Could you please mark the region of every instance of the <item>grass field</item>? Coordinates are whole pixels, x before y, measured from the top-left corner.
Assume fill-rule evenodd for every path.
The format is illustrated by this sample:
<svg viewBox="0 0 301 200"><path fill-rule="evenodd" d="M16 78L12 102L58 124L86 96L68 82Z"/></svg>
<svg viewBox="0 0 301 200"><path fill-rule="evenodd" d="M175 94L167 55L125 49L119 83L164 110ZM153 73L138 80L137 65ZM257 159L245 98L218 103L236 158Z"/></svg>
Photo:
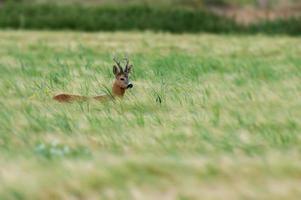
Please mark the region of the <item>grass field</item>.
<svg viewBox="0 0 301 200"><path fill-rule="evenodd" d="M299 37L273 36L251 36L192 34L176 35L145 32L141 33L88 33L54 32L0 31L0 199L147 199L299 199L301 195L301 51L301 42ZM95 102L60 104L52 100L53 95L62 92L90 95L105 93L113 81L112 58L114 54L123 56L126 52L134 65L132 79L134 86L122 101L103 103Z"/></svg>

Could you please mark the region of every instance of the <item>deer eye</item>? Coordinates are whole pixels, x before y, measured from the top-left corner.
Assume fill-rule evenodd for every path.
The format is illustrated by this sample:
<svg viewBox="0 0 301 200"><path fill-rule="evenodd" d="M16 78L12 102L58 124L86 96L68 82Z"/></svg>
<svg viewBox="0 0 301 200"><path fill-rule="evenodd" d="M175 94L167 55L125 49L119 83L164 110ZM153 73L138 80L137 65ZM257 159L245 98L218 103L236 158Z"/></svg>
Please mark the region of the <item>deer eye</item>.
<svg viewBox="0 0 301 200"><path fill-rule="evenodd" d="M124 81L125 79L124 78L120 78L120 80Z"/></svg>

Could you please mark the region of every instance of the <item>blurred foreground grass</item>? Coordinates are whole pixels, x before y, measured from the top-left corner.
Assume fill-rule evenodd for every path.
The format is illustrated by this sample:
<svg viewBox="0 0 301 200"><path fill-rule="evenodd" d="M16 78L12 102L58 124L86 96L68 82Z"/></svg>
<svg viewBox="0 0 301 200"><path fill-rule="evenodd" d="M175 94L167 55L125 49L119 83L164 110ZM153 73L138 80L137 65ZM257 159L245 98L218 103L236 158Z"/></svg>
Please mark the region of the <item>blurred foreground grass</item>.
<svg viewBox="0 0 301 200"><path fill-rule="evenodd" d="M0 36L0 183L0 199L224 199L298 199L301 195L300 183L301 165L300 161L301 155L301 94L301 45L300 38L286 37L249 36L189 34L179 35L144 33L96 33L1 31ZM51 99L52 95L62 92L90 95L105 93L112 83L112 55L129 54L134 66L132 77L134 88L128 91L124 100L102 104L97 102L66 104L58 104Z"/></svg>

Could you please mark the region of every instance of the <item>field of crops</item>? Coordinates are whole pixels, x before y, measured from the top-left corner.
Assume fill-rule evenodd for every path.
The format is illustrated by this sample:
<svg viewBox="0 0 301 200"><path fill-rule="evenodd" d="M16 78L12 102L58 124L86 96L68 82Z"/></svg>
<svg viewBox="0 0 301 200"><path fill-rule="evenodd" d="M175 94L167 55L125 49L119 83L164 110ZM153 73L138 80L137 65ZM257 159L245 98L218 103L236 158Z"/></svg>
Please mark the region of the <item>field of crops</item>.
<svg viewBox="0 0 301 200"><path fill-rule="evenodd" d="M84 33L64 32L0 31L0 199L144 199L298 199L301 195L301 57L301 43L298 37L281 36L186 34L180 35L146 32ZM102 103L94 101L68 104L60 104L52 100L53 95L63 92L93 96L106 93L112 84L113 78L112 68L114 55L121 57L127 53L134 66L131 78L134 86L121 101Z"/></svg>

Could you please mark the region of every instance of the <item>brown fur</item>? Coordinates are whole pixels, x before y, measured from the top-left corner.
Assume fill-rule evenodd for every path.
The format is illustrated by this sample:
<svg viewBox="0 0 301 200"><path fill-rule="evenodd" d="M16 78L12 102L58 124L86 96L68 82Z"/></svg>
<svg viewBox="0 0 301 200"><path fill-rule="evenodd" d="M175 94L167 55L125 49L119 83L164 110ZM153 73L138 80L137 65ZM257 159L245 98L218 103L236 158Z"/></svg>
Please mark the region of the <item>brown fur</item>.
<svg viewBox="0 0 301 200"><path fill-rule="evenodd" d="M84 96L75 95L67 94L61 94L54 96L53 99L59 102L65 102L80 101L84 101L88 100L88 98Z"/></svg>
<svg viewBox="0 0 301 200"><path fill-rule="evenodd" d="M68 94L63 93L55 96L54 95L53 99L59 102L66 102L83 101L89 101L87 100L94 99L100 101L104 101L113 99L115 97L123 97L126 89L121 87L120 86L117 82L118 82L118 79L116 79L113 85L112 90L112 96L110 95L102 95L91 97L90 98L85 96L76 95ZM118 78L120 76L119 74Z"/></svg>

